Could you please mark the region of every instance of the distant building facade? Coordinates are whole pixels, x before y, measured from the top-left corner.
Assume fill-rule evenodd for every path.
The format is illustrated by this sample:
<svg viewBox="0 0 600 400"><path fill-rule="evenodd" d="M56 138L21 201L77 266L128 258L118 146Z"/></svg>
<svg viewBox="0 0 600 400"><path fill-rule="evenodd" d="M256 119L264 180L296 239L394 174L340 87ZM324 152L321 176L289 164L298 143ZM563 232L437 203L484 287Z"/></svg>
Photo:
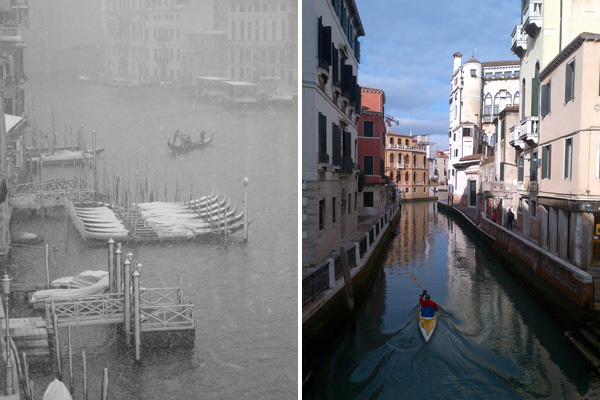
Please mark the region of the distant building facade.
<svg viewBox="0 0 600 400"><path fill-rule="evenodd" d="M365 176L365 188L359 193L358 206L359 216L376 215L383 211L386 205L386 184L388 180L385 171L385 144L387 128L384 115L385 95L384 90L367 87L361 87L361 112L358 125L358 162L361 170Z"/></svg>
<svg viewBox="0 0 600 400"><path fill-rule="evenodd" d="M357 157L358 123L361 107L361 93L357 81L359 54L358 38L365 34L354 0L307 0L302 2L302 146L302 266L307 267L321 265L333 251L337 251L345 238L356 230L358 225L358 191L357 182L358 168Z"/></svg>
<svg viewBox="0 0 600 400"><path fill-rule="evenodd" d="M429 167L428 150L426 144L420 144L417 137L388 131L386 141L386 173L402 193L402 199L407 200L426 199L431 197L429 190L430 186L429 179Z"/></svg>

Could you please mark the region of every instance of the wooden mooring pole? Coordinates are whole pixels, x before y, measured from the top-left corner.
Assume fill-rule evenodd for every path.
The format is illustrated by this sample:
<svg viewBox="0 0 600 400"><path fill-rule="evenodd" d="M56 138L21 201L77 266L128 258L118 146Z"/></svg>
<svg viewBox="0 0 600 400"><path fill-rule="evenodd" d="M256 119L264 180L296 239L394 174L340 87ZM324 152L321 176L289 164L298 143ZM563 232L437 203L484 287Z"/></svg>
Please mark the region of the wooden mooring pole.
<svg viewBox="0 0 600 400"><path fill-rule="evenodd" d="M350 311L353 312L354 310L354 302L352 286L352 280L349 265L347 253L344 247L342 245L340 248L340 255L342 266L345 286L346 290L347 304Z"/></svg>
<svg viewBox="0 0 600 400"><path fill-rule="evenodd" d="M46 244L45 247L45 259L46 279L46 289L48 289L50 288L50 284L49 265L49 244Z"/></svg>
<svg viewBox="0 0 600 400"><path fill-rule="evenodd" d="M132 344L130 343L131 339L131 283L130 281L131 277L130 268L131 262L128 255L127 259L124 262L124 267L125 271L124 278L124 326L126 341L128 347Z"/></svg>
<svg viewBox="0 0 600 400"><path fill-rule="evenodd" d="M104 368L103 373L102 387L101 398L103 400L108 400L108 389L109 381L108 372L108 368Z"/></svg>
<svg viewBox="0 0 600 400"><path fill-rule="evenodd" d="M62 382L62 366L61 355L59 335L58 320L56 313L54 300L51 303L52 325L53 325L54 337L55 352L57 364L57 378Z"/></svg>
<svg viewBox="0 0 600 400"><path fill-rule="evenodd" d="M72 348L71 326L68 326L68 346L69 368L69 390L72 396L74 393L74 379L73 370L72 349Z"/></svg>
<svg viewBox="0 0 600 400"><path fill-rule="evenodd" d="M137 267L133 273L133 286L134 308L134 329L135 361L139 364L141 356L140 355L141 338L140 329L140 273Z"/></svg>
<svg viewBox="0 0 600 400"><path fill-rule="evenodd" d="M243 182L245 187L244 191L243 204L243 240L246 241L248 240L248 200L247 187L249 183L249 180L246 176L243 180Z"/></svg>
<svg viewBox="0 0 600 400"><path fill-rule="evenodd" d="M83 373L83 400L88 400L87 381L87 369L86 356L85 351L82 351L82 355Z"/></svg>
<svg viewBox="0 0 600 400"><path fill-rule="evenodd" d="M115 251L115 265L116 269L115 278L116 288L115 292L117 293L121 293L123 289L122 288L121 280L122 276L122 270L121 253L122 255L121 247L121 243L117 243L117 248Z"/></svg>
<svg viewBox="0 0 600 400"><path fill-rule="evenodd" d="M114 270L114 241L111 237L108 242L108 263L109 285L109 292L112 293L114 292L113 287L114 273L113 268Z"/></svg>

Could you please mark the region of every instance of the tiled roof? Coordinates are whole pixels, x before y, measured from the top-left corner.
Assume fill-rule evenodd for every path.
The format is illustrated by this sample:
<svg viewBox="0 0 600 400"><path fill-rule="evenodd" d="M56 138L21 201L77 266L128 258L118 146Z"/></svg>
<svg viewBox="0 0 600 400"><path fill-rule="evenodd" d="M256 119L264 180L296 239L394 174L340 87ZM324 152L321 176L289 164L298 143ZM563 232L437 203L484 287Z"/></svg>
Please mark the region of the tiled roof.
<svg viewBox="0 0 600 400"><path fill-rule="evenodd" d="M481 159L482 155L483 154L475 154L467 156L461 158L460 160L461 162L464 161L477 160Z"/></svg>

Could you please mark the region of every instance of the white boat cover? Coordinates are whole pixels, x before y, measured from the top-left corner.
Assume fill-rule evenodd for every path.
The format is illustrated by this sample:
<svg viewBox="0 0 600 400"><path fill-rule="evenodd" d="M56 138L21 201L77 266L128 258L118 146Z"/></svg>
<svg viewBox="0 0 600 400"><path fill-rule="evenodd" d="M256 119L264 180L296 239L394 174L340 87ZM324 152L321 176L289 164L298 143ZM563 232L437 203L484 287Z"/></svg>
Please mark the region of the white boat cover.
<svg viewBox="0 0 600 400"><path fill-rule="evenodd" d="M31 303L58 300L69 300L81 297L90 296L103 293L108 288L109 282L108 273L103 277L99 281L91 285L75 289L51 289L36 291L31 298Z"/></svg>
<svg viewBox="0 0 600 400"><path fill-rule="evenodd" d="M74 277L65 277L54 280L50 283L51 287L55 288L64 287L62 288L76 289L85 287L90 286L99 282L103 277L108 276L108 272L100 270L96 271L87 270L81 273Z"/></svg>
<svg viewBox="0 0 600 400"><path fill-rule="evenodd" d="M67 388L64 383L55 378L55 380L49 384L43 396L42 400L73 400L73 399Z"/></svg>

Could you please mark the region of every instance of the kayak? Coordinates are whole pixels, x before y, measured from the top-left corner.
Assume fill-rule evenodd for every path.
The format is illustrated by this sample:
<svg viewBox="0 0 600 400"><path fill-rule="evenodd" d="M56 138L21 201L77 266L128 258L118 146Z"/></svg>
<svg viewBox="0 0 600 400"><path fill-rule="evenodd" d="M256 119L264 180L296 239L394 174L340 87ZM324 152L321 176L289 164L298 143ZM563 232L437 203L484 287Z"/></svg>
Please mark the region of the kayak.
<svg viewBox="0 0 600 400"><path fill-rule="evenodd" d="M435 312L433 317L422 317L420 308L418 318L420 331L427 344L434 332L436 326L437 318L437 311Z"/></svg>

